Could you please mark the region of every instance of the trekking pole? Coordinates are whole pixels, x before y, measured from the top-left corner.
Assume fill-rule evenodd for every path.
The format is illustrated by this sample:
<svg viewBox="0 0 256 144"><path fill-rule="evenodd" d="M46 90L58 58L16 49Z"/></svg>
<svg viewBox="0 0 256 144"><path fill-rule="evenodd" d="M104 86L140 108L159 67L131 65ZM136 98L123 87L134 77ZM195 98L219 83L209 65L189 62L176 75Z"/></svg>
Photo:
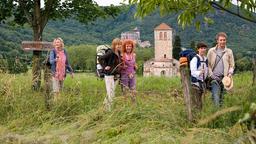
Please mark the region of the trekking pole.
<svg viewBox="0 0 256 144"><path fill-rule="evenodd" d="M204 72L203 74L203 96L202 101L204 101L206 93L206 89L205 78L205 74ZM202 67L205 73L205 70L204 63ZM203 56L203 60L204 62L204 58Z"/></svg>
<svg viewBox="0 0 256 144"><path fill-rule="evenodd" d="M115 68L111 71L110 75L111 74L124 62L122 62L120 63L114 67Z"/></svg>

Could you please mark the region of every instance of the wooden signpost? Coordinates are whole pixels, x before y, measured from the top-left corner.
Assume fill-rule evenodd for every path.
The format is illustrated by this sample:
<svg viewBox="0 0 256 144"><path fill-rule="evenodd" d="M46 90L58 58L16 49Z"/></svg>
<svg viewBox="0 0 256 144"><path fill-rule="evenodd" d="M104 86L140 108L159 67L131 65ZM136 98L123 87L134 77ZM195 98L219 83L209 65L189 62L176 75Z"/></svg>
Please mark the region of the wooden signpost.
<svg viewBox="0 0 256 144"><path fill-rule="evenodd" d="M52 42L35 41L34 41L22 41L22 46L23 50L28 51L48 51L54 48L52 44Z"/></svg>
<svg viewBox="0 0 256 144"><path fill-rule="evenodd" d="M36 52L49 51L54 48L53 44L52 42L34 41L22 41L22 49L25 51L38 51ZM45 90L45 100L46 108L49 109L50 107L50 101L51 81L51 71L49 67L45 65L44 66L44 72ZM33 68L33 77L32 81L33 83L36 81L42 81L40 80L41 78L41 66L40 64L36 66L38 67ZM37 63L41 63L40 60L40 58L37 58L35 61L33 58L33 62ZM50 53L46 54L48 55Z"/></svg>

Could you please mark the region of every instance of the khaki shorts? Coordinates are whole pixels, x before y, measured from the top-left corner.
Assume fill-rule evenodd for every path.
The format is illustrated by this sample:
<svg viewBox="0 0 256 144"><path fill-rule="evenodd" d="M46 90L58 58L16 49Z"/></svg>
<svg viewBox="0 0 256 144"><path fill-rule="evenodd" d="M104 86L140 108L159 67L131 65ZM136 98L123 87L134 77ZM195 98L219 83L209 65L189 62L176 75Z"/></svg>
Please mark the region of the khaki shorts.
<svg viewBox="0 0 256 144"><path fill-rule="evenodd" d="M52 84L53 92L60 92L63 88L64 81L62 80L58 80L54 78L52 78Z"/></svg>

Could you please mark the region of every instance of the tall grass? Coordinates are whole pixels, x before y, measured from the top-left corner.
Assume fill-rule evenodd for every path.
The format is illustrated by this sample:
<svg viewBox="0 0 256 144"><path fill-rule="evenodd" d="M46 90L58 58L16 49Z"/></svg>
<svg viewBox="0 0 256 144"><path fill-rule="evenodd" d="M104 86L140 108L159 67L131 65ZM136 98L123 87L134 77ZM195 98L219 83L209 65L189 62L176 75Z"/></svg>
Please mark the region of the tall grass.
<svg viewBox="0 0 256 144"><path fill-rule="evenodd" d="M105 112L102 105L105 95L105 88L103 80L99 80L92 74L77 74L74 79L67 78L60 100L56 102L51 102L51 109L47 110L45 106L45 94L43 89L37 92L31 90L31 73L18 75L0 74L0 143L104 143L135 143L220 143L232 143L242 134L241 129L234 127L239 119L248 108L250 102L255 101L255 87L251 87L251 75L249 72L240 74L234 76L234 89L226 94L223 107L219 108L215 108L212 103L210 93L205 96L203 110L199 115L197 119L206 119L216 111L233 106L243 106L242 111L229 113L219 117L200 127L195 123L191 123L186 120L186 114L179 77L171 78L150 77L150 78L137 77L137 105L131 104L130 100L123 97L120 88L117 86L113 108L111 112Z"/></svg>

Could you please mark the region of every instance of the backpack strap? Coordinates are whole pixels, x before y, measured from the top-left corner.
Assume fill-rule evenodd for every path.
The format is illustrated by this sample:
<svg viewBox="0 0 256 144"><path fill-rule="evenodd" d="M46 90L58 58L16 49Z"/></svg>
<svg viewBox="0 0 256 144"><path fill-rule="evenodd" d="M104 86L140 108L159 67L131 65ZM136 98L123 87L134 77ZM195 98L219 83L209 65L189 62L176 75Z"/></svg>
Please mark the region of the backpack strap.
<svg viewBox="0 0 256 144"><path fill-rule="evenodd" d="M52 50L52 51L54 55L54 60L56 57L56 51L54 47Z"/></svg>
<svg viewBox="0 0 256 144"><path fill-rule="evenodd" d="M218 61L215 61L215 63L212 69L213 72L214 70L222 58L225 53L224 51L223 53ZM217 59L217 54L216 57Z"/></svg>
<svg viewBox="0 0 256 144"><path fill-rule="evenodd" d="M199 56L197 55L196 54L197 62L197 67L198 69L201 64L201 62L204 62L208 68L208 59L204 60L206 61L201 61Z"/></svg>
<svg viewBox="0 0 256 144"><path fill-rule="evenodd" d="M196 54L197 62L197 70L201 64L201 61L199 56L197 55Z"/></svg>

